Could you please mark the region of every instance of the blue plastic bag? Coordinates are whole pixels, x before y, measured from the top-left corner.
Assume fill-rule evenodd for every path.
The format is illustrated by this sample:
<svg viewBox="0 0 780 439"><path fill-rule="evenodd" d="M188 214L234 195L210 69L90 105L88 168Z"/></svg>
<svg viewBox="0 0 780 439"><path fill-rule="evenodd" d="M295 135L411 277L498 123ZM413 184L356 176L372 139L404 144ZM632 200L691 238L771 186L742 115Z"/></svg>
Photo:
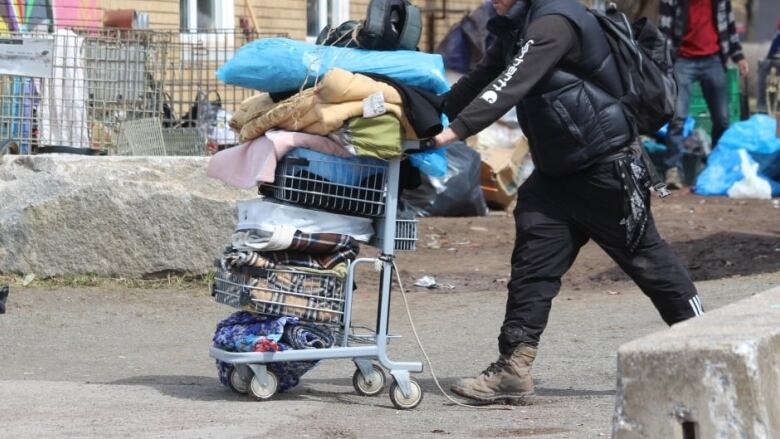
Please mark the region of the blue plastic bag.
<svg viewBox="0 0 780 439"><path fill-rule="evenodd" d="M748 120L735 123L723 134L715 148L708 158L706 167L697 178L695 186L695 193L702 195L727 195L732 186L746 177L743 173L743 159L740 153L740 149L746 151L748 155L742 154L752 165L752 160L758 163L758 177L768 181L773 196L780 196L780 185L771 179L780 177L780 139L775 138L775 120L765 115L755 115Z"/></svg>
<svg viewBox="0 0 780 439"><path fill-rule="evenodd" d="M429 151L425 151L409 154L409 158L412 166L417 168L425 174L431 177L442 177L446 174L448 167L448 163L444 148L438 148Z"/></svg>
<svg viewBox="0 0 780 439"><path fill-rule="evenodd" d="M688 116L685 121L683 127L683 139L687 138L691 134L695 127L695 122L696 124L694 117ZM668 132L668 123L659 129L656 135L659 139L664 140L666 139Z"/></svg>
<svg viewBox="0 0 780 439"><path fill-rule="evenodd" d="M267 38L254 41L241 47L230 60L217 70L217 77L226 83L268 92L281 92L299 89L305 82L307 86L312 86L317 78L336 67L352 72L365 72L385 75L409 85L418 87L440 94L449 90L449 85L445 77L443 61L440 55L411 51L379 51L315 45L283 38Z"/></svg>
<svg viewBox="0 0 780 439"><path fill-rule="evenodd" d="M649 154L656 154L665 153L667 149L666 146L662 143L657 142L649 138L644 138L641 143L646 150Z"/></svg>
<svg viewBox="0 0 780 439"><path fill-rule="evenodd" d="M323 153L305 148L294 148L286 154L284 158L302 158L308 160L305 170L326 179L331 182L351 186L360 186L365 178L384 173L387 161L366 157L352 157L346 158ZM296 166L296 169L303 169L303 166Z"/></svg>
<svg viewBox="0 0 780 439"><path fill-rule="evenodd" d="M719 140L716 149L738 150L742 148L747 150L750 155L759 165L759 172L773 178L780 178L780 139L776 138L776 120L766 115L758 114L747 120L735 123L726 130Z"/></svg>
<svg viewBox="0 0 780 439"><path fill-rule="evenodd" d="M780 185L759 171L756 175L746 176L743 169L753 167L756 163L749 154L741 154L740 151L747 151L743 149L734 150L717 148L709 157L707 167L698 175L695 186L695 193L700 195L719 196L728 195L736 183L740 182L749 177L762 179L767 182L769 195L774 196L780 196Z"/></svg>
<svg viewBox="0 0 780 439"><path fill-rule="evenodd" d="M741 167L741 159L738 150L733 150L717 147L708 158L706 167L697 177L694 190L696 194L714 196L727 195L728 189L735 183L743 178Z"/></svg>

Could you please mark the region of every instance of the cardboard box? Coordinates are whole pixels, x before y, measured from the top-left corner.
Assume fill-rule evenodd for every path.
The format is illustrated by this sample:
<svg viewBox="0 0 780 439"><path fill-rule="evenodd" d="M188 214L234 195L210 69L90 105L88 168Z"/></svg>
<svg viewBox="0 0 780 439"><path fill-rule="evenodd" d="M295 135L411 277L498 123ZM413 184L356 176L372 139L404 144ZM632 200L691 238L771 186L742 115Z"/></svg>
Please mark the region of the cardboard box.
<svg viewBox="0 0 780 439"><path fill-rule="evenodd" d="M527 139L523 138L516 142L513 148L476 148L481 155L481 176L480 183L487 202L493 208L505 209L511 205L516 196L517 190L526 178L520 170L528 154L529 150Z"/></svg>

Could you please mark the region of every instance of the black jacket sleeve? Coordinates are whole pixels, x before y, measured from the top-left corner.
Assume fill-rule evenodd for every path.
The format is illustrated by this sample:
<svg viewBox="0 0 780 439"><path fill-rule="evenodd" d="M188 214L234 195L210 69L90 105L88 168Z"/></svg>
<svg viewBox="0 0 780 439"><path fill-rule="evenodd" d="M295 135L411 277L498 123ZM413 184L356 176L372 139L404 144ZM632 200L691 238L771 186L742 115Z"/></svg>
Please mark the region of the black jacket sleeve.
<svg viewBox="0 0 780 439"><path fill-rule="evenodd" d="M464 77L474 88L468 92L464 91L466 85L461 86L459 81L453 89L457 100L472 95L471 102L457 114L450 126L460 139L464 139L479 132L496 121L514 106L543 78L571 51L578 48L580 40L574 27L565 17L557 15L548 15L531 22L525 40L515 56L504 70L495 75L496 53L492 55L491 62L481 69L477 69L478 75ZM494 74L492 80L484 81L489 74Z"/></svg>
<svg viewBox="0 0 780 439"><path fill-rule="evenodd" d="M472 101L477 97L478 93L499 75L503 71L505 67L503 43L501 39L496 39L486 52L485 56L473 70L459 79L452 87L446 97L444 111L451 121Z"/></svg>

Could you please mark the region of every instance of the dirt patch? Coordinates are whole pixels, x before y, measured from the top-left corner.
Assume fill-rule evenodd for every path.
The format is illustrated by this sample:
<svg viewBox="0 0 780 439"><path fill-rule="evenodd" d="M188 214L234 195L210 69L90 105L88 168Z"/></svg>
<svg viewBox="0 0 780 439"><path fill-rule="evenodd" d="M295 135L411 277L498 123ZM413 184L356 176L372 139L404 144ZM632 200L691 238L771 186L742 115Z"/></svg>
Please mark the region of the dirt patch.
<svg viewBox="0 0 780 439"><path fill-rule="evenodd" d="M653 199L653 213L662 236L668 241L687 266L695 281L710 280L780 271L780 202L776 200L737 200L696 196L689 193L676 193L664 200ZM490 216L475 218L422 218L419 223L417 251L397 253L397 264L407 290L437 294L455 294L460 292L505 291L510 272L510 258L514 242L514 221L511 213L491 212ZM173 276L169 274L156 279L112 279L87 275L32 280L29 286L43 288L115 287L153 289L206 289L214 276L210 274L205 276ZM581 251L570 271L564 276L563 291L574 291L594 289L604 291L612 284L630 280L594 243L588 243ZM370 266L358 268L359 291L376 291L378 276ZM439 284L439 288L430 290L412 286L423 275L433 275ZM0 276L0 283L19 287L25 283L22 276ZM360 256L374 257L378 250L363 245Z"/></svg>
<svg viewBox="0 0 780 439"><path fill-rule="evenodd" d="M327 428L321 430L321 437L325 438L342 439L358 439L358 435L351 431L333 427Z"/></svg>
<svg viewBox="0 0 780 439"><path fill-rule="evenodd" d="M541 427L539 428L523 428L501 429L486 429L480 430L478 434L480 438L518 437L528 437L541 435L556 434L570 432L570 430L559 428L547 428Z"/></svg>
<svg viewBox="0 0 780 439"><path fill-rule="evenodd" d="M670 243L697 281L775 272L780 268L780 204L767 200L734 200L726 198L711 198L678 192L663 200L653 199L653 213L662 236ZM488 217L476 218L423 218L419 224L417 252L398 254L398 265L407 288L413 291L424 289L411 286L415 280L426 274L433 275L441 286L432 292L443 294L465 291L495 291L504 289L510 273L510 258L514 241L514 221L510 214L495 212ZM564 289L598 289L614 283L629 281L628 277L592 242L583 247L575 263L564 278Z"/></svg>

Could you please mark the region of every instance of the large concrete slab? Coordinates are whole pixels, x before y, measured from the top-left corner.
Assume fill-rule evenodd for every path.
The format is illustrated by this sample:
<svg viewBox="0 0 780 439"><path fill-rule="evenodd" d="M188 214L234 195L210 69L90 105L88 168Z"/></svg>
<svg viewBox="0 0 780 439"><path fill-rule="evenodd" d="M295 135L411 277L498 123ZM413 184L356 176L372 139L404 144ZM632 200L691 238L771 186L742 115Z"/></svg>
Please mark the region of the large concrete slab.
<svg viewBox="0 0 780 439"><path fill-rule="evenodd" d="M205 273L212 267L214 259L229 241L235 222L235 200L256 197L256 192L234 189L205 176L207 157L98 157L53 154L36 156L9 156L0 158L0 273L34 273L42 277L87 274L109 276L140 277L171 272Z"/></svg>
<svg viewBox="0 0 780 439"><path fill-rule="evenodd" d="M780 437L780 288L775 288L659 332L649 335L621 346L618 353L618 386L613 435L618 439L651 438L685 439L706 438L744 438L759 439Z"/></svg>

